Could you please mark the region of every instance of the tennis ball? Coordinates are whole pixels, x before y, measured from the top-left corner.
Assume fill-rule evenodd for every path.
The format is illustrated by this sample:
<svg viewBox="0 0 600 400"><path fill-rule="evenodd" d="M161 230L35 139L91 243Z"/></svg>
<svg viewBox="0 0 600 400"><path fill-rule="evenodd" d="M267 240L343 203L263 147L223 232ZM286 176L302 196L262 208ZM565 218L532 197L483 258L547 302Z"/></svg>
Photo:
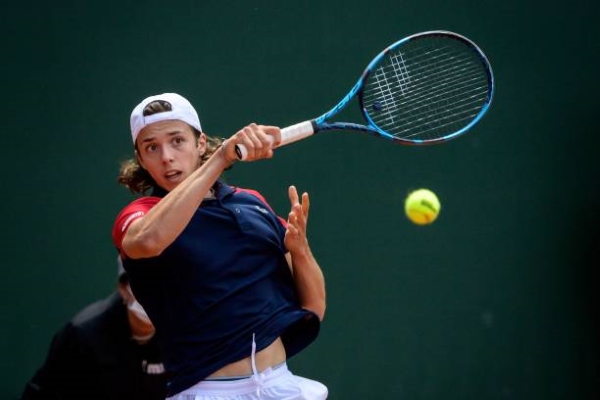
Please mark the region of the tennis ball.
<svg viewBox="0 0 600 400"><path fill-rule="evenodd" d="M418 225L424 225L432 223L437 217L440 211L441 207L439 200L435 193L427 189L422 188L411 192L405 200L405 211L408 218L414 223Z"/></svg>

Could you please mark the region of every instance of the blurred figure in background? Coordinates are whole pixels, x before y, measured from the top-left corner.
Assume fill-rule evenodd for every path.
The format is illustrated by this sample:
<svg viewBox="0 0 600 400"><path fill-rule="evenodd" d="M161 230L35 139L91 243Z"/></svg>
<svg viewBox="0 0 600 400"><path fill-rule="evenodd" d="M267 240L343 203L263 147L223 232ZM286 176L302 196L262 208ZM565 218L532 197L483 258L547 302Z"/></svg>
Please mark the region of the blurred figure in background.
<svg viewBox="0 0 600 400"><path fill-rule="evenodd" d="M54 336L44 363L27 384L21 396L22 400L56 399L153 400L164 399L166 391L166 375L162 362L162 357L154 339L154 327L147 315L132 293L129 283L129 279L118 257L118 279L117 290L106 298L95 302L87 306L82 310Z"/></svg>

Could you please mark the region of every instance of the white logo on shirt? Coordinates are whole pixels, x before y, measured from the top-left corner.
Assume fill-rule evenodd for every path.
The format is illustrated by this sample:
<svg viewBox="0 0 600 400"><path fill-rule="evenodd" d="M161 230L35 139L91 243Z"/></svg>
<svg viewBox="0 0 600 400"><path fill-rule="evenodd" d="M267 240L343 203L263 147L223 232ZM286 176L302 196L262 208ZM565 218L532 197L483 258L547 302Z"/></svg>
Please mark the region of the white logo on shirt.
<svg viewBox="0 0 600 400"><path fill-rule="evenodd" d="M142 363L142 370L146 373L152 375L156 375L163 374L165 371L164 365L161 363L149 363L145 360L143 360Z"/></svg>
<svg viewBox="0 0 600 400"><path fill-rule="evenodd" d="M268 211L264 208L257 205L253 206L259 211L264 214L268 214Z"/></svg>
<svg viewBox="0 0 600 400"><path fill-rule="evenodd" d="M133 220L144 215L144 213L143 211L139 211L137 212L132 214L126 219L122 225L121 232L124 232L128 227L131 222L133 222Z"/></svg>

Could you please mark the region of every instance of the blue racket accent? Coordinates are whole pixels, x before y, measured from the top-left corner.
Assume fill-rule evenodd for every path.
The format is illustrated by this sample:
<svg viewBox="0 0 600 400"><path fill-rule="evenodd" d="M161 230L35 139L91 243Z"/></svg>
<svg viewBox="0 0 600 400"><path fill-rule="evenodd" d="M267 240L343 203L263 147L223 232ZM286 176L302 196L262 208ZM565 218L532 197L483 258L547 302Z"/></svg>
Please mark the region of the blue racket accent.
<svg viewBox="0 0 600 400"><path fill-rule="evenodd" d="M483 52L471 41L463 36L447 31L429 31L407 37L387 47L371 61L358 81L346 96L332 109L314 120L315 132L326 130L353 130L365 132L404 144L432 144L449 140L462 135L475 125L489 109L494 93L494 80L490 64ZM334 116L342 111L354 96L358 97L362 113L367 125L343 122L329 122Z"/></svg>
<svg viewBox="0 0 600 400"><path fill-rule="evenodd" d="M419 145L440 143L460 136L477 124L489 109L495 90L495 85L492 70L488 59L477 45L465 37L449 31L428 31L406 37L387 47L370 62L357 82L343 99L330 110L316 119L304 121L281 130L281 146L306 138L320 131L333 130L351 130L365 132L402 144ZM333 117L341 112L356 95L366 124L330 121ZM240 159L246 159L247 151L242 144L235 146Z"/></svg>

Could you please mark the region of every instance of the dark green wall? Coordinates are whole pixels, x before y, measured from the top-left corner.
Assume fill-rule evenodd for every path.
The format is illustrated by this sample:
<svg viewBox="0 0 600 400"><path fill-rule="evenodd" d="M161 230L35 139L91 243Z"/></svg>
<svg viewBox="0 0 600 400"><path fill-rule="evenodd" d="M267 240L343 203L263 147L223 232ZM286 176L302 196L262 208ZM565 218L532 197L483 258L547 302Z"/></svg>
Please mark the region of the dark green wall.
<svg viewBox="0 0 600 400"><path fill-rule="evenodd" d="M204 1L154 2L41 0L4 6L1 15L3 104L2 121L2 264L0 330L0 398L13 399L43 359L53 332L85 304L108 293L114 285L115 267L110 232L114 216L132 197L115 182L119 162L130 155L128 119L131 108L144 96L166 91L178 91L193 100L206 132L226 136L250 121L284 126L317 115L335 103L353 84L365 65L381 48L406 35L430 29L454 30L475 40L490 57L497 81L497 96L488 116L467 136L441 146L423 148L401 147L361 134L329 133L278 150L274 160L234 166L226 180L261 190L280 214L288 213L286 187L293 183L311 193L310 238L328 281L328 313L319 340L289 363L297 373L317 378L329 386L332 399L590 399L598 397L598 259L597 255L600 190L598 159L598 8L592 1L575 0L555 6L540 0L417 0ZM403 215L402 200L409 190L424 186L437 192L443 204L439 220L428 228L411 225Z"/></svg>

